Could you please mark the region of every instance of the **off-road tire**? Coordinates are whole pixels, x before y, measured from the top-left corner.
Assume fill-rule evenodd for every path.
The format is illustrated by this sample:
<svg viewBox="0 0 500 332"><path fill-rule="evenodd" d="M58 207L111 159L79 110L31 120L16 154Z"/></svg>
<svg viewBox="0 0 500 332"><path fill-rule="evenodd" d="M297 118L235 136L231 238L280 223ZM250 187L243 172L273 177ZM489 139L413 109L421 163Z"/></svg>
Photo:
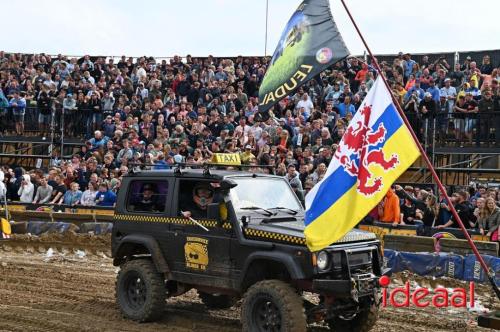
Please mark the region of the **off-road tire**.
<svg viewBox="0 0 500 332"><path fill-rule="evenodd" d="M120 308L120 310L124 317L140 322L149 322L157 320L163 315L166 298L166 292L165 281L161 273L158 273L152 261L148 259L138 259L129 261L122 265L116 279L115 292L116 301ZM134 298L138 299L141 296L141 300L134 300ZM135 288L137 292L133 291Z"/></svg>
<svg viewBox="0 0 500 332"><path fill-rule="evenodd" d="M275 330L283 332L305 332L307 325L305 313L302 299L290 285L280 280L265 280L257 283L250 287L244 296L242 306L241 318L242 324L242 330L248 332L274 331ZM262 326L264 319L256 319L256 317L263 317L260 313L263 306L269 308L269 303L274 306L274 310L279 316L279 326L274 329L267 329Z"/></svg>
<svg viewBox="0 0 500 332"><path fill-rule="evenodd" d="M215 295L199 291L198 290L198 295L201 300L208 309L212 309L216 310L227 309L231 308L236 302L237 300L236 298L228 295Z"/></svg>
<svg viewBox="0 0 500 332"><path fill-rule="evenodd" d="M349 320L345 320L339 317L334 318L327 321L327 323L331 331L340 332L367 332L371 330L377 322L379 313L379 308L376 304L372 303L365 303L362 309L353 319Z"/></svg>

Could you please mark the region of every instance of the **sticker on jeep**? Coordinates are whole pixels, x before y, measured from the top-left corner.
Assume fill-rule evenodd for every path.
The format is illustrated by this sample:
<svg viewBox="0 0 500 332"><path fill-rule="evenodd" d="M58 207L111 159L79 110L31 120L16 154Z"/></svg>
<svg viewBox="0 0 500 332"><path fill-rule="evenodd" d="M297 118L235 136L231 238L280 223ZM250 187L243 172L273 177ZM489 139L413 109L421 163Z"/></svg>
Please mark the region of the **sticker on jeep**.
<svg viewBox="0 0 500 332"><path fill-rule="evenodd" d="M186 243L184 247L185 253L186 267L188 268L205 271L209 261L208 254L208 240L203 238L195 237L186 237Z"/></svg>

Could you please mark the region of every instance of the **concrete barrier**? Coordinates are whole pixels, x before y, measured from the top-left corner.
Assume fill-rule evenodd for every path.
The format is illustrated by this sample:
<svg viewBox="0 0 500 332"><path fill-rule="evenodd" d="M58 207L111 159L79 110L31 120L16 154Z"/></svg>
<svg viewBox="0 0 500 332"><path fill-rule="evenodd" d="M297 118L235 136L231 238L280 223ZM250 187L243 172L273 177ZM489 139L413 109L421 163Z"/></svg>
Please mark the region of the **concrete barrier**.
<svg viewBox="0 0 500 332"><path fill-rule="evenodd" d="M384 236L383 243L385 249L392 249L397 251L406 252L422 252L433 253L434 251L436 238L430 237L399 235L388 234Z"/></svg>
<svg viewBox="0 0 500 332"><path fill-rule="evenodd" d="M467 240L459 239L447 238L443 238L439 240L440 251L453 253L465 256L473 253L473 252ZM481 254L493 256L498 256L499 244L497 242L474 241L474 243Z"/></svg>

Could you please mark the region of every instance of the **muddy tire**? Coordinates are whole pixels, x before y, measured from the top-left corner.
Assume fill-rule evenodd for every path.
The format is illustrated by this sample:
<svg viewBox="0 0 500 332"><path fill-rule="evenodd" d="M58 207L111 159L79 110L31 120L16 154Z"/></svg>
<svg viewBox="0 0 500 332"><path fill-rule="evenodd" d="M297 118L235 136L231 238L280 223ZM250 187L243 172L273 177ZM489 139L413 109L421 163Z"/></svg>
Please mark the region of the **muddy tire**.
<svg viewBox="0 0 500 332"><path fill-rule="evenodd" d="M303 306L303 300L289 284L279 280L265 280L257 283L248 289L243 299L241 317L243 331L250 332L274 331L291 332L305 332L307 327L305 312Z"/></svg>
<svg viewBox="0 0 500 332"><path fill-rule="evenodd" d="M165 305L166 295L165 281L161 273L158 273L152 261L143 259L129 261L122 265L117 276L116 285L116 300L124 317L140 322L148 322L158 320L163 314Z"/></svg>
<svg viewBox="0 0 500 332"><path fill-rule="evenodd" d="M344 319L339 317L326 321L331 331L340 332L368 332L373 328L376 323L378 319L379 309L376 304L365 303L363 307L359 313L353 318L349 320Z"/></svg>
<svg viewBox="0 0 500 332"><path fill-rule="evenodd" d="M198 290L198 295L201 300L208 309L212 309L216 310L227 309L231 308L236 302L237 300L236 298L228 295L215 295L199 291Z"/></svg>

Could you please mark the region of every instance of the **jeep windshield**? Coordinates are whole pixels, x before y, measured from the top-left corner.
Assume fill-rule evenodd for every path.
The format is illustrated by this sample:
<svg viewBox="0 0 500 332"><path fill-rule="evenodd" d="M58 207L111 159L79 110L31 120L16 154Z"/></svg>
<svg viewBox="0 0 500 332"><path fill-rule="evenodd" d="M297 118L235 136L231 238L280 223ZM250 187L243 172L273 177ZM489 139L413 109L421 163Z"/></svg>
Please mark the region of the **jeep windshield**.
<svg viewBox="0 0 500 332"><path fill-rule="evenodd" d="M263 212L270 211L274 214L280 211L290 214L295 211L299 213L303 212L302 206L285 179L269 177L237 177L232 178L238 185L230 190L230 198L236 213L242 213L251 210Z"/></svg>

